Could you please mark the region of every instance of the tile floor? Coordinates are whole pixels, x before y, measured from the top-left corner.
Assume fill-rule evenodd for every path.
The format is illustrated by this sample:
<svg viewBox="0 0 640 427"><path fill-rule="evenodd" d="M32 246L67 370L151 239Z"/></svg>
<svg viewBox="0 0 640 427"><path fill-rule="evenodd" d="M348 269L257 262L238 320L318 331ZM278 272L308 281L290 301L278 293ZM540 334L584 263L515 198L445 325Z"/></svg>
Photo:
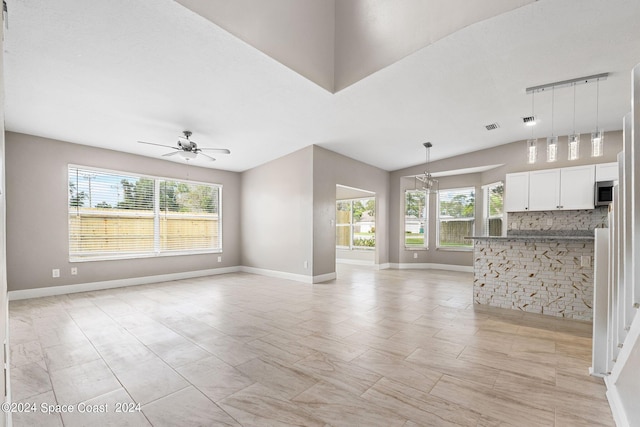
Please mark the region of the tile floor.
<svg viewBox="0 0 640 427"><path fill-rule="evenodd" d="M21 301L10 302L11 386L13 401L35 404L37 413L13 413L14 426L144 425L165 426L213 425L396 426L614 426L601 380L589 376L591 324L501 309L472 306L472 274L430 270L382 270L340 265L336 281L314 285L241 273ZM74 413L44 413L41 405L73 404ZM80 402L84 408L106 409L107 413L79 413ZM134 412L114 412L119 407Z"/></svg>

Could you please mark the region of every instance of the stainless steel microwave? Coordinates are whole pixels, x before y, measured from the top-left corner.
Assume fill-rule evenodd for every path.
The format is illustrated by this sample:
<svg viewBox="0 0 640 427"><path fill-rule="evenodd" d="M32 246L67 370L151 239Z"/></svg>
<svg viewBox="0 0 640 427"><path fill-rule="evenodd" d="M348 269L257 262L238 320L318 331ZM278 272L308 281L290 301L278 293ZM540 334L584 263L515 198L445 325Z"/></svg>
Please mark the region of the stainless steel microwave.
<svg viewBox="0 0 640 427"><path fill-rule="evenodd" d="M595 183L595 206L605 206L613 201L613 191L614 181L600 181Z"/></svg>

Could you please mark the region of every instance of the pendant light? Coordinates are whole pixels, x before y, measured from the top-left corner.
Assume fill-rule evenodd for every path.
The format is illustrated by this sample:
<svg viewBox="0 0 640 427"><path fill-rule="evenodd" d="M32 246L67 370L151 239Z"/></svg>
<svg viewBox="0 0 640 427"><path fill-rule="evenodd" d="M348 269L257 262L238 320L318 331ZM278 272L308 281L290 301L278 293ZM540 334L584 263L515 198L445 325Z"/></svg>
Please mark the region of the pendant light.
<svg viewBox="0 0 640 427"><path fill-rule="evenodd" d="M574 90L574 98L573 121L573 133L568 136L568 160L578 160L579 156L580 134L576 134L575 129L575 123L576 101L575 103L576 97L576 85L574 82L573 86Z"/></svg>
<svg viewBox="0 0 640 427"><path fill-rule="evenodd" d="M431 142L426 142L422 144L426 150L426 159L425 172L421 175L416 176L416 189L424 190L428 194L433 194L437 193L439 189L439 185L438 180L434 179L431 174L429 170L430 162L430 150L433 146Z"/></svg>
<svg viewBox="0 0 640 427"><path fill-rule="evenodd" d="M535 107L534 100L535 92L532 92L532 115L531 115L534 119L531 125L531 138L527 140L527 162L530 164L534 164L537 159L537 139L533 138L533 125L535 125L535 110L534 105Z"/></svg>
<svg viewBox="0 0 640 427"><path fill-rule="evenodd" d="M552 108L551 115L551 136L547 138L547 162L553 162L557 161L558 137L554 135L554 111L555 91L555 87L552 87L552 105L551 103Z"/></svg>
<svg viewBox="0 0 640 427"><path fill-rule="evenodd" d="M591 132L591 157L599 157L603 156L603 149L604 135L603 131L598 129L599 114L599 79L597 79L596 92L596 127L595 132Z"/></svg>

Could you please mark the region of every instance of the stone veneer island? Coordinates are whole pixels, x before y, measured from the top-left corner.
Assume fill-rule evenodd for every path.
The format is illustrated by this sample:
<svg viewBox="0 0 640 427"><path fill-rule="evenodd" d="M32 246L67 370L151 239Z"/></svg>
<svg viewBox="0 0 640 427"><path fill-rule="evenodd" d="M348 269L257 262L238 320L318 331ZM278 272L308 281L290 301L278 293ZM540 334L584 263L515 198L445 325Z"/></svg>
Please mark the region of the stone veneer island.
<svg viewBox="0 0 640 427"><path fill-rule="evenodd" d="M473 285L474 303L519 310L579 320L592 321L593 283L594 235L532 235L509 235L505 237L471 237L474 241L474 281Z"/></svg>

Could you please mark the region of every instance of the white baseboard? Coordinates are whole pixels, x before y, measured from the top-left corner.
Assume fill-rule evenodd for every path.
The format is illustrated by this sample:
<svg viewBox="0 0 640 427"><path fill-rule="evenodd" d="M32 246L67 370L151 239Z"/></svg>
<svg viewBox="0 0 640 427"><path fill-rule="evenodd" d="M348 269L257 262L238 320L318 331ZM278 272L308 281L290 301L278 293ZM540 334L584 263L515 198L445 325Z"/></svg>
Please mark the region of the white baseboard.
<svg viewBox="0 0 640 427"><path fill-rule="evenodd" d="M389 263L384 263L382 264L376 264L375 267L376 270L380 270L389 269L391 268L391 264Z"/></svg>
<svg viewBox="0 0 640 427"><path fill-rule="evenodd" d="M616 426L619 427L629 427L630 425L625 412L624 407L617 388L610 377L608 375L605 379L605 383L607 387L606 396L608 400Z"/></svg>
<svg viewBox="0 0 640 427"><path fill-rule="evenodd" d="M312 283L320 283L336 279L337 276L335 272L331 273L329 273L321 275L315 276L313 276L313 280Z"/></svg>
<svg viewBox="0 0 640 427"><path fill-rule="evenodd" d="M43 288L9 291L8 297L9 301L67 294L81 292L93 291L154 283L192 278L236 272L241 271L239 266L219 268L158 275L121 279L80 284L55 286Z"/></svg>
<svg viewBox="0 0 640 427"><path fill-rule="evenodd" d="M433 269L464 272L469 272L473 273L473 266L464 266L448 264L426 263L390 263L390 268L395 269Z"/></svg>
<svg viewBox="0 0 640 427"><path fill-rule="evenodd" d="M246 266L241 266L240 271L248 273L289 280L292 280L307 283L312 283L313 278L310 276L298 274L279 271Z"/></svg>
<svg viewBox="0 0 640 427"><path fill-rule="evenodd" d="M340 264L361 265L367 265L371 266L375 265L375 262L373 261L368 260L364 260L337 258L336 263Z"/></svg>
<svg viewBox="0 0 640 427"><path fill-rule="evenodd" d="M284 279L297 281L310 284L318 283L335 279L336 277L336 272L315 276L311 276L305 275L265 269L253 267L243 266L239 270L243 272Z"/></svg>

